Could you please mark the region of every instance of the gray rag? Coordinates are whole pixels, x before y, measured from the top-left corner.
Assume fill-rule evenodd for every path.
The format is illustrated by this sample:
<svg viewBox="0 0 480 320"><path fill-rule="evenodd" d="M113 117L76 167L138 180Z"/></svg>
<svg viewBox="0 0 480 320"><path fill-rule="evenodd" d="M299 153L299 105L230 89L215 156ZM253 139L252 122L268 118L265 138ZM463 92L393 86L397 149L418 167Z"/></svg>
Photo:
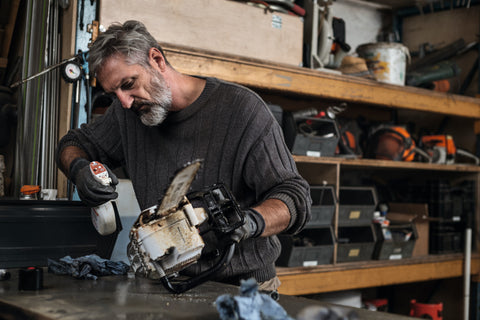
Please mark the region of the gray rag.
<svg viewBox="0 0 480 320"><path fill-rule="evenodd" d="M293 320L280 305L267 294L258 293L258 285L255 279L251 278L251 279L241 281L239 297L226 294L219 296L216 300L215 304L221 320Z"/></svg>
<svg viewBox="0 0 480 320"><path fill-rule="evenodd" d="M57 261L48 258L48 272L63 275L70 275L78 279L83 279L96 280L98 276L117 275L126 275L130 267L125 263L121 261L117 262L105 259L102 258L94 254L76 258L75 259L69 256L65 256Z"/></svg>

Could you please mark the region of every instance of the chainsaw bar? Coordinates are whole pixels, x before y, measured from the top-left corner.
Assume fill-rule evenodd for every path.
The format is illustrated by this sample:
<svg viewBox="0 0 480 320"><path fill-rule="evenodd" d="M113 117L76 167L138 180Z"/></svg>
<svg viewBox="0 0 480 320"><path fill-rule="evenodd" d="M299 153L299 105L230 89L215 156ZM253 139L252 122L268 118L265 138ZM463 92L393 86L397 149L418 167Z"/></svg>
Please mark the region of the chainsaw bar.
<svg viewBox="0 0 480 320"><path fill-rule="evenodd" d="M181 169L177 172L167 190L158 211L160 213L170 209L178 206L179 202L183 199L190 187L201 165L202 160L196 160L186 165Z"/></svg>

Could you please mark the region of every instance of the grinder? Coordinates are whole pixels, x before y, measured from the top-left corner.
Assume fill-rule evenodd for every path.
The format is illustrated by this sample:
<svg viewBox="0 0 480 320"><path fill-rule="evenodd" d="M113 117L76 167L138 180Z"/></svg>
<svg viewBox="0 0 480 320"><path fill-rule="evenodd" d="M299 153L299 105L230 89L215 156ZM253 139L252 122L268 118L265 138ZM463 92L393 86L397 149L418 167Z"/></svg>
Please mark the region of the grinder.
<svg viewBox="0 0 480 320"><path fill-rule="evenodd" d="M160 204L142 211L132 227L130 233L130 242L127 248L127 255L136 274L153 279L159 279L168 290L175 293L182 293L208 280L215 274L229 263L233 255L236 243L228 236L244 224L245 218L244 214L228 189L222 184L217 184L185 196L202 162L198 160L185 166L176 174ZM201 258L208 255L203 252L205 247L204 234L213 234L220 245L215 255L208 254L214 261L213 266L194 277L184 280L180 280L178 272L195 263ZM197 208L193 208L191 201L194 202Z"/></svg>

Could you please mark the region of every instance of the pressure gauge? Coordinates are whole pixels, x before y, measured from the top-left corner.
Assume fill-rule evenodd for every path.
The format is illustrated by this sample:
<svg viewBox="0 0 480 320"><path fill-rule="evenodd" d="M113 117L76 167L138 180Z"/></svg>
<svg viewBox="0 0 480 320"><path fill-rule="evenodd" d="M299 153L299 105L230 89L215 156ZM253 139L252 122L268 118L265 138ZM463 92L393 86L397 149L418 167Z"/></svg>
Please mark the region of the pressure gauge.
<svg viewBox="0 0 480 320"><path fill-rule="evenodd" d="M76 82L82 75L82 71L81 66L77 63L73 61L70 61L63 66L61 72L62 70L62 75L65 81L69 82L70 83Z"/></svg>

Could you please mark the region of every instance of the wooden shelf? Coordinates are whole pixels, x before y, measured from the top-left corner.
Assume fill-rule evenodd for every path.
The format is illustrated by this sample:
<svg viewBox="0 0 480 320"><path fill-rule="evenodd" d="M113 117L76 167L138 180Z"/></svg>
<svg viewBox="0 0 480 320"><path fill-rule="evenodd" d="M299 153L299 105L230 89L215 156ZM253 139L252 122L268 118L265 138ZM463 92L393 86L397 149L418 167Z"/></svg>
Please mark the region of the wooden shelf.
<svg viewBox="0 0 480 320"><path fill-rule="evenodd" d="M263 61L243 58L170 45L162 43L167 59L179 72L195 75L216 77L254 88L271 90L287 94L339 100L347 102L365 104L389 108L396 108L478 119L480 119L480 99L458 95L441 93L413 87L384 84L371 80L356 77L334 74L327 72L280 64L274 64Z"/></svg>
<svg viewBox="0 0 480 320"><path fill-rule="evenodd" d="M279 289L280 294L295 295L300 295L375 287L400 284L459 277L463 276L464 263L462 254L452 254L450 255L436 255L392 261L369 261L312 267L284 268L277 267L277 272L282 284ZM480 257L476 255L471 258L471 275L478 275L480 270Z"/></svg>
<svg viewBox="0 0 480 320"><path fill-rule="evenodd" d="M475 120L480 119L480 99L457 95L441 93L413 87L389 85L366 79L341 75L299 67L270 63L263 61L203 51L161 43L170 63L180 72L192 75L215 77L247 86L254 89L270 91L274 94L294 97L336 100L354 104L372 106L389 109L400 109L467 118ZM290 295L302 295L425 281L439 279L459 277L464 274L463 254L452 255L436 255L392 261L371 261L335 264L315 267L285 268L277 268L282 285L279 293ZM337 184L339 168L387 170L436 171L459 173L480 173L480 167L473 165L446 165L411 162L384 161L368 159L320 158L301 156L294 156L294 160L300 165L313 166L332 166L328 173ZM472 274L479 274L480 266L480 256L474 256L471 267Z"/></svg>
<svg viewBox="0 0 480 320"><path fill-rule="evenodd" d="M418 162L392 161L385 160L365 159L338 158L326 157L314 157L293 155L295 162L300 163L323 164L339 164L342 166L356 168L395 169L418 170L444 171L459 172L465 172L476 173L480 172L480 166L463 164L454 164L450 165L440 164L434 164Z"/></svg>

